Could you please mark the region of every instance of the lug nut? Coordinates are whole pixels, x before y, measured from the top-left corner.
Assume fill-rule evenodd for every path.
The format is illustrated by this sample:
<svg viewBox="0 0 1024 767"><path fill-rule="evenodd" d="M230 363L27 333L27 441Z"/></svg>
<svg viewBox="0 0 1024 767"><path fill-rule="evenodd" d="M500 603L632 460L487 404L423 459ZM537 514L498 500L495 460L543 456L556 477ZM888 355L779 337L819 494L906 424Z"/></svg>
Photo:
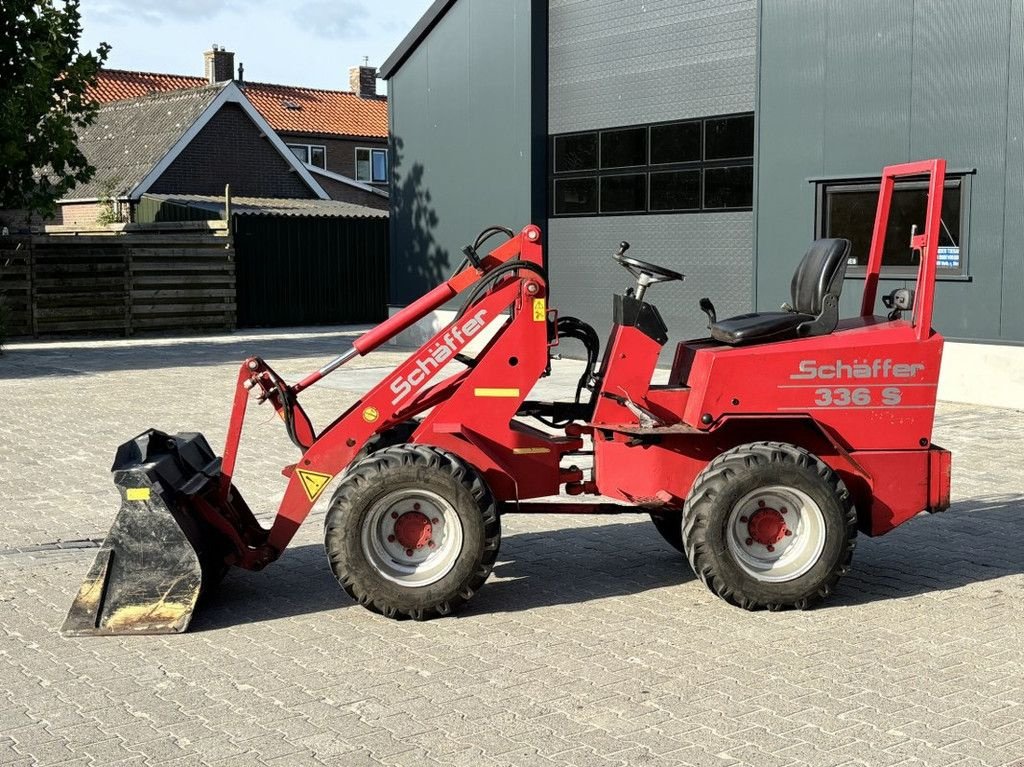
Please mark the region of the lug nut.
<svg viewBox="0 0 1024 767"><path fill-rule="evenodd" d="M406 553L405 551L407 557L412 557L414 553L412 549L406 549Z"/></svg>
<svg viewBox="0 0 1024 767"><path fill-rule="evenodd" d="M389 535L387 536L387 540L390 544L391 543L395 542L396 538L394 535Z"/></svg>
<svg viewBox="0 0 1024 767"><path fill-rule="evenodd" d="M786 529L785 532L785 536L792 536L792 531L788 529Z"/></svg>
<svg viewBox="0 0 1024 767"><path fill-rule="evenodd" d="M746 523L748 522L748 518L745 516L741 516L740 518L740 522L742 523Z"/></svg>
<svg viewBox="0 0 1024 767"><path fill-rule="evenodd" d="M414 503L413 505L413 509L417 511L419 511L421 507L422 506L418 503Z"/></svg>
<svg viewBox="0 0 1024 767"><path fill-rule="evenodd" d="M435 548L435 543L433 540L429 540L427 544L429 548Z"/></svg>
<svg viewBox="0 0 1024 767"><path fill-rule="evenodd" d="M759 507L763 507L762 508L766 506L766 502L763 500L759 500L758 503Z"/></svg>
<svg viewBox="0 0 1024 767"><path fill-rule="evenodd" d="M768 545L767 547L767 551L770 552L774 552L775 549L773 545Z"/></svg>
<svg viewBox="0 0 1024 767"><path fill-rule="evenodd" d="M440 522L439 518L435 517L431 519L431 523L435 525L440 523L438 522Z"/></svg>
<svg viewBox="0 0 1024 767"><path fill-rule="evenodd" d="M399 515L396 511L392 511L391 514L391 518L394 519L398 519Z"/></svg>
<svg viewBox="0 0 1024 767"><path fill-rule="evenodd" d="M781 514L785 514L787 513L787 509L784 507L780 507L779 511L780 511Z"/></svg>
<svg viewBox="0 0 1024 767"><path fill-rule="evenodd" d="M747 538L745 542L745 543L747 546L751 546L753 543L753 539L751 538Z"/></svg>

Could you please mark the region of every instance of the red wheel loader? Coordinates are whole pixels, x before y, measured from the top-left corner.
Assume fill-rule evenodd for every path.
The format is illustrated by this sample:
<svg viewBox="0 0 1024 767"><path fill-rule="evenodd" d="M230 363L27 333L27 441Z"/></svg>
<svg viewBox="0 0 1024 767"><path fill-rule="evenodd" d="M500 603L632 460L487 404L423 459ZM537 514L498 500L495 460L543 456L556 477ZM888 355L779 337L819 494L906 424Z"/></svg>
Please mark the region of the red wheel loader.
<svg viewBox="0 0 1024 767"><path fill-rule="evenodd" d="M387 617L423 619L454 612L484 586L498 553L502 515L513 513L640 513L650 515L662 537L686 555L698 577L725 601L749 609L806 608L827 597L850 566L857 532L880 536L922 511L940 512L949 506L951 454L931 442L943 338L931 328L945 162L939 159L884 168L859 316L839 319L839 302L851 245L846 239L816 240L795 270L790 301L780 310L720 319L706 298L709 337L678 343L667 385L651 384L668 333L650 297L656 284L684 279L680 273L629 256L624 242L615 257L636 283L614 299L612 328L602 356L594 329L550 309L540 230L530 225L518 233L492 226L465 250L466 262L451 279L353 342L352 348L296 384L288 384L258 356L241 364L225 450L218 458L199 433L169 435L152 429L119 448L113 469L123 506L66 619L65 633L86 634L177 632L187 628L198 598L232 566L259 570L279 557L328 485L336 485L326 516L325 548L341 588L364 606ZM458 295L464 297L457 317L328 426L317 432L298 401L302 392L358 355L365 355ZM260 526L232 481L246 407L253 400L275 408L299 454L283 471L288 486L270 530ZM883 298L889 314L876 317L875 304L894 182L901 177L928 181L928 205L921 226L908 243L920 261L915 290L900 288ZM549 373L553 347L566 338L582 343L588 360L574 395L551 403L527 398L539 379ZM485 256L480 249L495 235L509 238ZM591 453L593 468L581 470L573 462Z"/></svg>

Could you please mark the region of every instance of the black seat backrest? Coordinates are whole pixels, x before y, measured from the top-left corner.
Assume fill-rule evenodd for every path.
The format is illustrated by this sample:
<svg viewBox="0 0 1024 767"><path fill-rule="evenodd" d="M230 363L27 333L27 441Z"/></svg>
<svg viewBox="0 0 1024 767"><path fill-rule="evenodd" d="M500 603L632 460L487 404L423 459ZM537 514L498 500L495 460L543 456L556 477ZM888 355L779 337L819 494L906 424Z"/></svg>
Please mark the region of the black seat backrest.
<svg viewBox="0 0 1024 767"><path fill-rule="evenodd" d="M818 316L822 314L825 307L825 297L830 294L838 301L841 292L851 245L848 239L816 239L811 245L794 274L791 285L792 307L796 312Z"/></svg>

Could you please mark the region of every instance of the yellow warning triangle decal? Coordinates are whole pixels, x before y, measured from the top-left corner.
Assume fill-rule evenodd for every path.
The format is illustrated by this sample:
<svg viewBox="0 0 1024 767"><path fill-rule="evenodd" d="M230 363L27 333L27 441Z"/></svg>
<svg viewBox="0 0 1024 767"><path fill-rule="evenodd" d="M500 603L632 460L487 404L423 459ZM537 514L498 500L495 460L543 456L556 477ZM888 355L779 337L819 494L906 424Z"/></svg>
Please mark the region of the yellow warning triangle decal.
<svg viewBox="0 0 1024 767"><path fill-rule="evenodd" d="M310 501L315 501L320 494L333 477L332 475L300 469L296 471L300 479L302 486Z"/></svg>

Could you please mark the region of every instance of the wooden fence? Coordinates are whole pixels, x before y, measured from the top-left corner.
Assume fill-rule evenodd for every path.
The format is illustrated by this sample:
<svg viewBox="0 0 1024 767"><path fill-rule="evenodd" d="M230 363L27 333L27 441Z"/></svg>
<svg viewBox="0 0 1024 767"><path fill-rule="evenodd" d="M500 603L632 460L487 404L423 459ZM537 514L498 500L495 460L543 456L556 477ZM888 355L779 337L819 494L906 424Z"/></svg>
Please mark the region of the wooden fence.
<svg viewBox="0 0 1024 767"><path fill-rule="evenodd" d="M39 336L76 333L131 334L141 330L187 331L235 328L236 314L234 249L225 222L192 222L183 224L163 224L158 226L122 225L90 230L50 227L47 234L0 239L0 300L9 336Z"/></svg>

